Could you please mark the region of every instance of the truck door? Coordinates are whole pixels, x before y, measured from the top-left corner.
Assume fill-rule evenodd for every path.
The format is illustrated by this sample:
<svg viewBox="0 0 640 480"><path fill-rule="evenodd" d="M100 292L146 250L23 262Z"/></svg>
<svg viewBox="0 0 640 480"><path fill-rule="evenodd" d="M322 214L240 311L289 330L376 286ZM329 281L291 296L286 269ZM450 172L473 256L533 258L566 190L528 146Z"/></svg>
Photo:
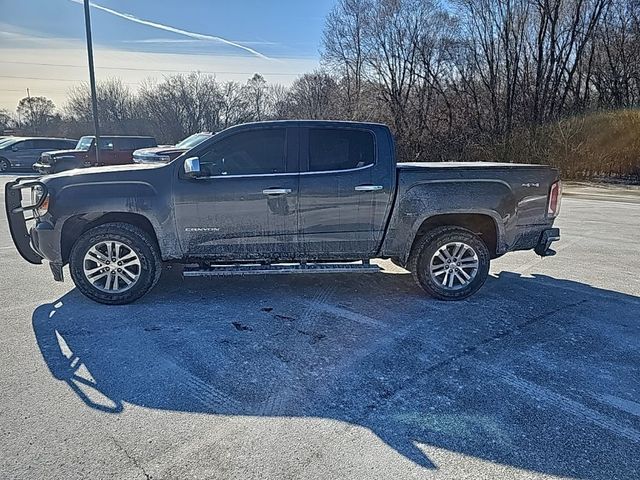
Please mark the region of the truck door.
<svg viewBox="0 0 640 480"><path fill-rule="evenodd" d="M310 126L301 130L301 161L302 169L300 177L299 224L301 248L307 257L325 259L352 259L367 258L376 253L381 243L395 180L393 154L385 134L378 143L373 131L363 128L328 126Z"/></svg>
<svg viewBox="0 0 640 480"><path fill-rule="evenodd" d="M99 165L112 165L126 162L117 162L117 156L118 154L116 145L114 143L114 139L109 137L100 137ZM94 149L92 161L95 162L95 151Z"/></svg>
<svg viewBox="0 0 640 480"><path fill-rule="evenodd" d="M136 149L135 145L137 139L129 137L115 137L113 140L113 150L111 164L126 164L133 163L132 156L132 152Z"/></svg>
<svg viewBox="0 0 640 480"><path fill-rule="evenodd" d="M298 128L264 126L236 129L218 134L212 141L195 150L199 158L201 171L207 176L195 179L185 178L182 167L174 188L176 224L182 248L186 255L199 258L209 257L222 260L281 259L295 258L297 247L298 176Z"/></svg>

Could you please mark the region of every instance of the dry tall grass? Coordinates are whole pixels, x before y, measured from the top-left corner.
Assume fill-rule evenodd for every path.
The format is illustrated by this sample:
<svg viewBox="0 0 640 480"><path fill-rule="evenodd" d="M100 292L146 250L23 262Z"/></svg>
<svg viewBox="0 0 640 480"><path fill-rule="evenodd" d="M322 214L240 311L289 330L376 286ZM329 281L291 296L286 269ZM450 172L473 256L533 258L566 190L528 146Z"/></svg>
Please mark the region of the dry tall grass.
<svg viewBox="0 0 640 480"><path fill-rule="evenodd" d="M541 146L542 160L561 169L564 177L580 179L602 177L626 178L640 180L640 109L629 110L602 112L567 119L544 128L541 132L542 136L539 140Z"/></svg>
<svg viewBox="0 0 640 480"><path fill-rule="evenodd" d="M474 160L493 161L497 160L518 163L533 163L548 164L559 168L564 179L585 179L608 178L636 182L640 182L640 109L599 112L571 117L549 125L532 129L522 130L509 137L505 142L492 144L487 148L476 148L471 156Z"/></svg>

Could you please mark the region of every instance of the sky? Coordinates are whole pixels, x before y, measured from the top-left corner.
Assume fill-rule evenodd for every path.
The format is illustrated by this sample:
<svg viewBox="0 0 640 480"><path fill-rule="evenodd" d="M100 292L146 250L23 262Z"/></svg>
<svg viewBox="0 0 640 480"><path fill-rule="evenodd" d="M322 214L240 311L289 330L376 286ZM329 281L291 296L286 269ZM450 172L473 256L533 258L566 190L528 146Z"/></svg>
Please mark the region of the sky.
<svg viewBox="0 0 640 480"><path fill-rule="evenodd" d="M220 81L234 80L244 82L255 73L260 73L271 83L289 84L300 74L317 68L324 20L336 0L93 0L91 11L95 63L97 80L118 77L134 89L144 80L150 78L161 80L163 76L176 72L200 71L215 74ZM41 95L51 98L58 107L63 107L67 91L76 84L88 81L87 60L82 0L0 0L0 108L14 112L18 101L25 96L28 87L32 96Z"/></svg>

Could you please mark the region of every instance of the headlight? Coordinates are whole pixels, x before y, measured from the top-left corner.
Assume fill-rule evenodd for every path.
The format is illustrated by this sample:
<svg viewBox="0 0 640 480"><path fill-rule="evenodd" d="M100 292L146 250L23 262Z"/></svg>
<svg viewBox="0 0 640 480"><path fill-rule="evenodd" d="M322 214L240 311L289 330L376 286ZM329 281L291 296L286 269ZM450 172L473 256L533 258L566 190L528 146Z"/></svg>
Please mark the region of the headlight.
<svg viewBox="0 0 640 480"><path fill-rule="evenodd" d="M44 193L42 186L38 185L36 185L31 188L31 203L32 205L36 205L41 200Z"/></svg>
<svg viewBox="0 0 640 480"><path fill-rule="evenodd" d="M39 205L37 209L35 210L38 215L41 216L47 213L49 205L49 198L48 194L43 200L44 191L43 187L39 185L36 185L31 188L31 205Z"/></svg>

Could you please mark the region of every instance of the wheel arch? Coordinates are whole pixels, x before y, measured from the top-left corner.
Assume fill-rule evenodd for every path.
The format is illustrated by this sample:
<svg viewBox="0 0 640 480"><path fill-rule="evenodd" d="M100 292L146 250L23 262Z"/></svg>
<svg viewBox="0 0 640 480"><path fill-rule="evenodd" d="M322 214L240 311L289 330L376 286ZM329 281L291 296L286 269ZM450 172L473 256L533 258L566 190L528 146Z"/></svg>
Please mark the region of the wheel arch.
<svg viewBox="0 0 640 480"><path fill-rule="evenodd" d="M499 224L493 216L487 213L463 213L446 213L433 215L423 219L417 226L411 245L405 257L405 263L422 237L435 228L447 226L458 227L466 229L476 234L483 240L490 252L491 258L496 258L498 255L498 250L500 235Z"/></svg>
<svg viewBox="0 0 640 480"><path fill-rule="evenodd" d="M109 223L126 223L137 227L149 234L154 241L156 246L159 248L158 236L152 222L146 217L140 214L128 212L110 212L97 215L76 215L69 218L64 222L61 233L61 252L63 263L68 263L70 252L76 240L87 231L95 227Z"/></svg>

